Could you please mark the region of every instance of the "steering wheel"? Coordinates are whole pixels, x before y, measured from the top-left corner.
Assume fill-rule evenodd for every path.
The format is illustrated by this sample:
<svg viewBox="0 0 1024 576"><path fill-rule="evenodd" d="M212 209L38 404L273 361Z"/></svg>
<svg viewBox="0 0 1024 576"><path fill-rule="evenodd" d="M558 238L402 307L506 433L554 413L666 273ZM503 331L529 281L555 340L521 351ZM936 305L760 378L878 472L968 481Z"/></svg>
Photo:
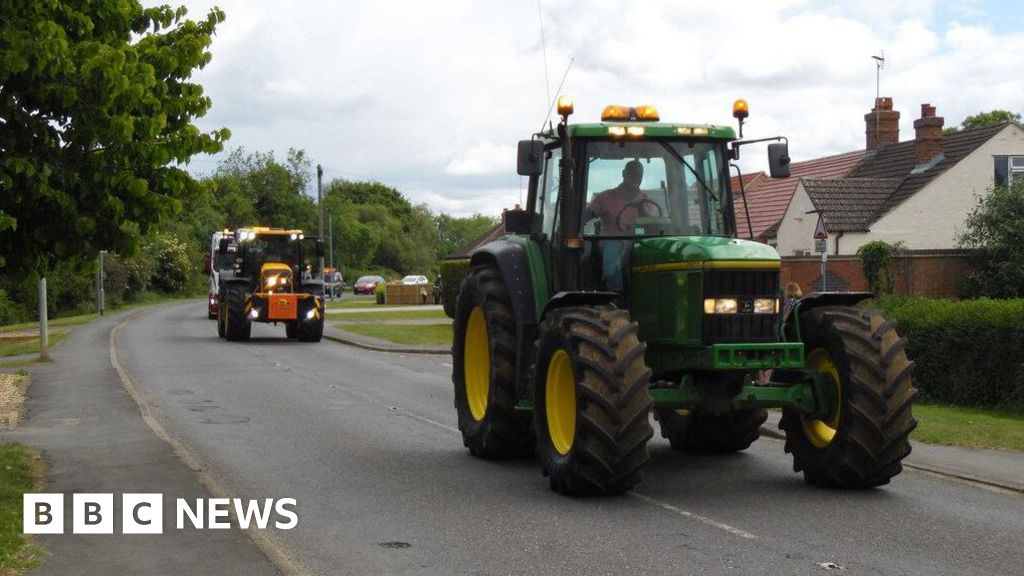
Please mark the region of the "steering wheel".
<svg viewBox="0 0 1024 576"><path fill-rule="evenodd" d="M623 230L621 219L626 210L631 207L637 210L638 219L646 215L644 208L645 205L651 205L655 207L657 214L657 218L663 218L663 214L661 206L649 198L643 197L626 203L616 216L616 226L619 231Z"/></svg>

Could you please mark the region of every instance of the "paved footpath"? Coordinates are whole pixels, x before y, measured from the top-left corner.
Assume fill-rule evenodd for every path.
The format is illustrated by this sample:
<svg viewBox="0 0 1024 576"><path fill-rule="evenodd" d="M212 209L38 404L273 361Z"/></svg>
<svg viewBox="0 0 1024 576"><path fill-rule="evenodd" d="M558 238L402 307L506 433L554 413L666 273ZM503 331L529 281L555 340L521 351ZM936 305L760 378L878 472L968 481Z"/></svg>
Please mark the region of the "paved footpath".
<svg viewBox="0 0 1024 576"><path fill-rule="evenodd" d="M65 534L39 536L39 541L50 553L42 568L32 574L61 576L79 574L114 575L176 574L269 575L280 573L241 530L175 530L174 499L210 498L194 471L181 462L168 443L157 437L141 417L139 408L127 392L110 360L110 330L130 312L111 316L75 328L66 342L52 351L53 363L30 368L32 379L26 404L26 418L16 430L0 432L0 442L20 442L40 451L47 466L45 491L65 494ZM120 535L120 496L124 493L164 493L164 535ZM72 535L70 514L72 493L114 493L115 506L115 535Z"/></svg>

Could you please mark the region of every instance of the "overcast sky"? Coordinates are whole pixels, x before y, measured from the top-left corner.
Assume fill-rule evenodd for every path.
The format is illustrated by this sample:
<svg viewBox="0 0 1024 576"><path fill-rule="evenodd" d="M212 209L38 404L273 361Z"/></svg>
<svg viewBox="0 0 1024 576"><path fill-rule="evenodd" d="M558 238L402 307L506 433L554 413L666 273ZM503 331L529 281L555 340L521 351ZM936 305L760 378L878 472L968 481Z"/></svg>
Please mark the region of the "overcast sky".
<svg viewBox="0 0 1024 576"><path fill-rule="evenodd" d="M414 202L461 216L479 212L495 215L520 200L521 182L515 171L515 143L540 129L563 74L574 59L561 92L576 98L576 121L597 121L602 107L609 103L657 105L664 120L732 125L731 103L740 96L750 101L751 114L744 134L749 138L781 134L789 137L791 154L796 161L864 148L864 119L874 100L876 71L871 55L885 54L880 94L892 97L900 115L900 140L911 139L921 103L933 103L948 126L958 124L966 115L998 108L1024 113L1024 19L1013 1L932 2L927 0L822 2L773 0L742 2L512 0L396 1L167 0L173 5L184 4L196 19L218 4L228 16L213 41L213 62L195 76L213 100L213 110L198 123L204 129L227 127L233 134L227 146L275 152L281 160L289 147L302 148L325 169L325 178L373 179L397 188ZM217 157L201 156L189 169L202 175L216 168ZM745 153L744 170L764 169L764 153Z"/></svg>

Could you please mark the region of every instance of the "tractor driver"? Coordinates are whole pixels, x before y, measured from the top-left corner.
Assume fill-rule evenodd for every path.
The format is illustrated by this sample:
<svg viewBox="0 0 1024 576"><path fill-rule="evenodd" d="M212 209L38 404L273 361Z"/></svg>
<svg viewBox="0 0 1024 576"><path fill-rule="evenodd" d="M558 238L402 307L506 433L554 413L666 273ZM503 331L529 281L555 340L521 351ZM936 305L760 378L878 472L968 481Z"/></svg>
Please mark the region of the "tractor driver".
<svg viewBox="0 0 1024 576"><path fill-rule="evenodd" d="M637 218L642 215L653 215L651 202L643 202L649 198L640 188L643 177L643 166L638 159L627 162L622 172L623 179L622 184L594 195L586 210L594 217L600 219L600 234L606 236L629 235ZM626 242L622 240L604 240L600 242L602 253L602 280L607 290L618 292L623 292L623 283L622 268Z"/></svg>

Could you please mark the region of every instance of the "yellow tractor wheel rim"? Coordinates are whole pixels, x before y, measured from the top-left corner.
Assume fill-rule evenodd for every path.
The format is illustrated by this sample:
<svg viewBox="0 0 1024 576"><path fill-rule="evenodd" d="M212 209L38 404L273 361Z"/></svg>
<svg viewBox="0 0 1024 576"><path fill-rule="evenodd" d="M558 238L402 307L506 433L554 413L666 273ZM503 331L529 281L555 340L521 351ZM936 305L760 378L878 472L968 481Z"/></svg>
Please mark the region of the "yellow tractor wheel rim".
<svg viewBox="0 0 1024 576"><path fill-rule="evenodd" d="M574 443L576 424L576 405L575 380L569 355L566 351L560 349L553 354L548 365L545 389L545 400L547 425L551 442L555 450L562 455L568 454Z"/></svg>
<svg viewBox="0 0 1024 576"><path fill-rule="evenodd" d="M482 308L478 306L471 311L465 334L464 353L464 365L466 396L468 405L473 418L477 421L482 421L487 411L490 379L490 355L489 340L485 316Z"/></svg>
<svg viewBox="0 0 1024 576"><path fill-rule="evenodd" d="M830 415L825 419L816 419L804 418L802 422L804 433L812 445L817 448L823 448L832 443L839 426L841 407L841 391L839 371L830 354L824 349L819 348L812 351L807 358L807 365L815 369L820 373L828 375L835 384L835 404L830 411Z"/></svg>

